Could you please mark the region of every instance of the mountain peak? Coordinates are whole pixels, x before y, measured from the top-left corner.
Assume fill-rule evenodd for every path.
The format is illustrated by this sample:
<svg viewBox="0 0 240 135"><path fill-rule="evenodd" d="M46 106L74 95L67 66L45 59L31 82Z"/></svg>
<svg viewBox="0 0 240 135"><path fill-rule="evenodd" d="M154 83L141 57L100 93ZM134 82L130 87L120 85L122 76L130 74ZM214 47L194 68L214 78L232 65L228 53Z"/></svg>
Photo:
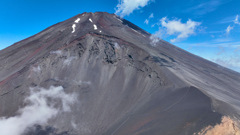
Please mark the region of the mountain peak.
<svg viewBox="0 0 240 135"><path fill-rule="evenodd" d="M184 135L205 132L218 124L231 126L221 126L224 130L237 129L235 120L239 120L240 102L239 97L240 75L219 66L185 51L160 39L153 47L151 43L150 34L130 22L115 15L104 12L79 14L67 20L54 25L33 36L19 42L5 49L0 51L0 118L0 126L12 127L20 134L61 134L110 135L142 134L149 135L168 134L172 135L179 134ZM10 129L2 131L7 134L12 134ZM20 127L14 123L19 123Z"/></svg>

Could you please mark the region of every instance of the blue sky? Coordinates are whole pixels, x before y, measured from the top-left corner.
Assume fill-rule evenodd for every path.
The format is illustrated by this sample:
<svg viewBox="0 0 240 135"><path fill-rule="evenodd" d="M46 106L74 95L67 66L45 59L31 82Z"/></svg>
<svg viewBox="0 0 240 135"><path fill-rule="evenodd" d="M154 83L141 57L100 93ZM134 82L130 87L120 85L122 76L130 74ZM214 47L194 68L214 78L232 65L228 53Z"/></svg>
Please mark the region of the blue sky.
<svg viewBox="0 0 240 135"><path fill-rule="evenodd" d="M33 35L52 25L65 20L71 17L84 12L92 12L103 11L111 13L115 13L158 37L190 52L234 70L240 72L240 40L239 36L240 32L240 0L87 0L32 0L0 0L0 49L6 48L16 42Z"/></svg>

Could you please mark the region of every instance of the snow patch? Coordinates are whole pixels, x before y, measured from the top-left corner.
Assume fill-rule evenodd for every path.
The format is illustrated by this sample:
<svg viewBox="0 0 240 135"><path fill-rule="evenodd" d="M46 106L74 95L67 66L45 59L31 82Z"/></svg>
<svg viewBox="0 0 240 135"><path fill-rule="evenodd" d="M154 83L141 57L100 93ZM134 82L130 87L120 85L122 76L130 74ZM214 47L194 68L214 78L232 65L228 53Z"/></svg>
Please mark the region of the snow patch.
<svg viewBox="0 0 240 135"><path fill-rule="evenodd" d="M139 34L143 36L143 37L147 37L146 36L137 31L133 29L128 26L130 29Z"/></svg>
<svg viewBox="0 0 240 135"><path fill-rule="evenodd" d="M133 31L139 34L141 34L141 33L131 28Z"/></svg>
<svg viewBox="0 0 240 135"><path fill-rule="evenodd" d="M91 18L88 19L90 20L88 21L93 22Z"/></svg>
<svg viewBox="0 0 240 135"><path fill-rule="evenodd" d="M58 54L58 55L62 54L62 51L60 50L56 50L58 51L51 51L50 54Z"/></svg>
<svg viewBox="0 0 240 135"><path fill-rule="evenodd" d="M66 59L63 61L64 65L69 65L73 59L74 60L78 58L76 57L72 57L74 56L70 57Z"/></svg>
<svg viewBox="0 0 240 135"><path fill-rule="evenodd" d="M78 23L80 20L80 18L79 18L75 20L75 23Z"/></svg>
<svg viewBox="0 0 240 135"><path fill-rule="evenodd" d="M100 30L99 32L101 33L103 31Z"/></svg>
<svg viewBox="0 0 240 135"><path fill-rule="evenodd" d="M33 71L36 72L40 72L41 70L40 66L36 66L38 67L33 67Z"/></svg>
<svg viewBox="0 0 240 135"><path fill-rule="evenodd" d="M73 24L72 26L73 30L72 33L76 32L75 31L76 24Z"/></svg>
<svg viewBox="0 0 240 135"><path fill-rule="evenodd" d="M73 80L73 83L76 85L81 85L85 84L86 85L90 85L92 83L89 81L84 81L78 80L80 81Z"/></svg>
<svg viewBox="0 0 240 135"><path fill-rule="evenodd" d="M97 30L97 26L94 24L93 23L94 29L95 30Z"/></svg>
<svg viewBox="0 0 240 135"><path fill-rule="evenodd" d="M118 21L123 22L123 21L115 16L113 17L116 18Z"/></svg>
<svg viewBox="0 0 240 135"><path fill-rule="evenodd" d="M118 49L121 47L119 46L118 43L115 42L114 45L115 48Z"/></svg>
<svg viewBox="0 0 240 135"><path fill-rule="evenodd" d="M71 121L71 124L74 129L77 129L77 126L75 122Z"/></svg>

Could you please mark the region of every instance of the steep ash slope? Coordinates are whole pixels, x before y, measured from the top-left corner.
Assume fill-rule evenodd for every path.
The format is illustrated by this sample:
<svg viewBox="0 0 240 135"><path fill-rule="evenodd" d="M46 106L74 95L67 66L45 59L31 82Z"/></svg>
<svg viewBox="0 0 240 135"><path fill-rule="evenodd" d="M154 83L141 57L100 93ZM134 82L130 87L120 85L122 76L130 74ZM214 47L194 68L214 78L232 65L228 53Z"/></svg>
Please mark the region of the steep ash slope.
<svg viewBox="0 0 240 135"><path fill-rule="evenodd" d="M239 87L240 75L182 50L162 40L155 46L151 46L148 33L126 20L122 20L113 14L99 12L97 13L84 13L52 26L37 34L0 51L0 117L5 117L0 123L9 122L11 118L18 122L26 119L24 110L35 107L44 109L31 112L35 119L25 122L25 131L19 131L19 134L42 134L97 135L102 134L106 135L159 134L167 134L171 135L180 134L196 134L209 125L213 126L221 122L222 116L229 116L235 120L239 120L239 114L240 96Z"/></svg>

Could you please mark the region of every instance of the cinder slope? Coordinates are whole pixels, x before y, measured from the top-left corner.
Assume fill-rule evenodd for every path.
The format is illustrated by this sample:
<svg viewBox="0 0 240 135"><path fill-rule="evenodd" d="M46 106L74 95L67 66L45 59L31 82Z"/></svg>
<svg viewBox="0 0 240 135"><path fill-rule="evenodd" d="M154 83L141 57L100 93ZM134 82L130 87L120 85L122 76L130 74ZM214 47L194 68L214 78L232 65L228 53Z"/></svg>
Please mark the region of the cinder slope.
<svg viewBox="0 0 240 135"><path fill-rule="evenodd" d="M120 20L116 15L100 12L96 13L84 13L52 26L41 32L29 38L19 42L5 49L0 51L0 117L12 117L16 115L19 108L27 106L24 100L31 94L29 88L32 87L42 87L47 89L51 86L63 86L65 93L76 93L77 97L77 102L69 105L72 111L62 112L53 117L46 123L38 125L30 125L29 129L22 134L44 134L97 135L101 134L108 135L128 135L139 134L152 135L165 134L173 135L177 134L188 135L199 132L204 128L210 125L213 126L221 122L221 117L227 115L239 120L240 90L240 75L237 73L224 68L182 50L164 41L160 41L156 46L151 46L149 38L150 34L131 23L125 20ZM59 101L54 107L64 108ZM80 22L75 22L79 18Z"/></svg>

